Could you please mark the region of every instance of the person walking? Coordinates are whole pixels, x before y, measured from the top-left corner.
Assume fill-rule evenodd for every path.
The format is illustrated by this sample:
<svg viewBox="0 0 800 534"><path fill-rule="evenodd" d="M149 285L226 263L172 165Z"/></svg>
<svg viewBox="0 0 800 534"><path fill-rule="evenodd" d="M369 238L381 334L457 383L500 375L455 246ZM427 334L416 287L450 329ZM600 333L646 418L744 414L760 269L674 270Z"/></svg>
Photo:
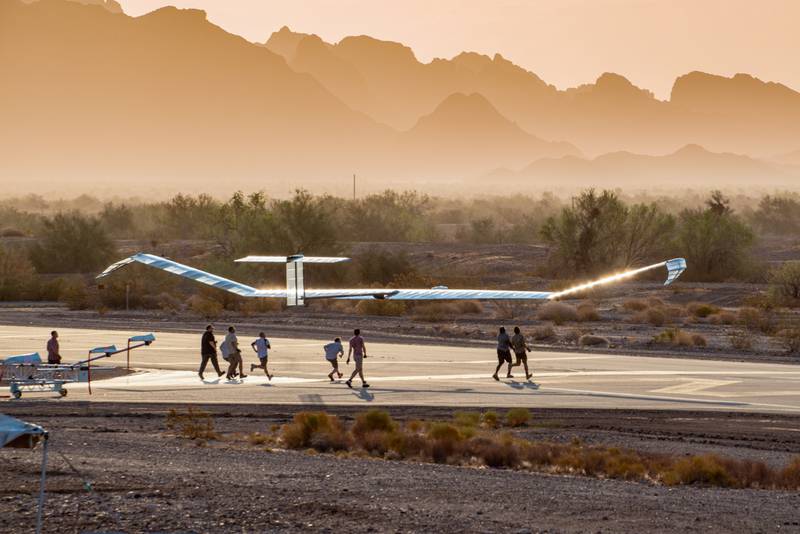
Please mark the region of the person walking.
<svg viewBox="0 0 800 534"><path fill-rule="evenodd" d="M526 380L530 380L533 374L529 372L527 353L531 351L531 349L527 344L524 336L521 332L518 326L514 328L514 335L511 339L511 345L514 351L516 358L516 362L509 367L514 367L524 365Z"/></svg>
<svg viewBox="0 0 800 534"><path fill-rule="evenodd" d="M342 378L343 374L339 371L338 364L338 358L343 357L344 353L341 340L338 336L333 342L327 344L323 347L326 359L331 365L333 369L328 376L330 382L334 382L334 374L338 374L338 378Z"/></svg>
<svg viewBox="0 0 800 534"><path fill-rule="evenodd" d="M202 381L204 378L204 372L209 361L210 360L214 369L220 378L224 373L220 369L217 356L217 343L213 331L213 325L208 324L201 338L201 363L198 374Z"/></svg>
<svg viewBox="0 0 800 534"><path fill-rule="evenodd" d="M498 336L497 337L497 350L498 364L492 378L499 381L498 374L504 363L508 363L508 369L507 378L514 378L511 374L511 368L512 360L510 348L511 346L511 340L504 327L500 327Z"/></svg>
<svg viewBox="0 0 800 534"><path fill-rule="evenodd" d="M230 326L223 345L223 352L226 354L229 365L226 377L229 381L239 376L242 378L247 378L243 371L243 363L241 353L238 343L238 339L235 333L235 328ZM237 375L237 366L240 372Z"/></svg>
<svg viewBox="0 0 800 534"><path fill-rule="evenodd" d="M46 345L47 353L48 355L47 359L47 363L56 365L61 363L60 348L58 337L59 337L58 332L54 330L51 332L51 336Z"/></svg>
<svg viewBox="0 0 800 534"><path fill-rule="evenodd" d="M266 337L265 332L261 331L257 339L250 345L257 354L260 361L260 365L251 364L250 368L251 372L257 368L263 369L270 382L273 376L267 370L268 357L268 353L271 348L270 342Z"/></svg>
<svg viewBox="0 0 800 534"><path fill-rule="evenodd" d="M366 388L370 387L365 380L363 372L363 359L367 358L367 350L363 339L360 334L360 329L354 329L354 335L349 341L349 348L347 362L348 365L352 354L355 364L355 368L350 378L346 381L346 385L350 388L352 388L352 381L357 374L362 382L362 388Z"/></svg>

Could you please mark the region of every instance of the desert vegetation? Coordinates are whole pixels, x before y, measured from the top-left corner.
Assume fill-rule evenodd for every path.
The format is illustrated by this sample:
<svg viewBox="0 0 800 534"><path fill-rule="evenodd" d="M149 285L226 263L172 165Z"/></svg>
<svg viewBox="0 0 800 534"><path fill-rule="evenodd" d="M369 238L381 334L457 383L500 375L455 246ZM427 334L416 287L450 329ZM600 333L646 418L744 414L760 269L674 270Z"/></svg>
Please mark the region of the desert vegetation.
<svg viewBox="0 0 800 534"><path fill-rule="evenodd" d="M167 417L167 428L183 437L204 442L211 440L240 442L272 452L281 448L342 455L366 456L378 459L440 463L461 466L482 466L501 469L513 469L567 475L617 479L672 486L688 485L791 490L800 489L800 457L780 469L759 461L735 459L711 454L677 456L587 444L575 439L569 443L526 439L523 430L537 424L534 416L526 409L508 409L502 416L494 411L456 411L450 421L395 421L387 412L374 409L360 413L349 423L336 416L323 412L298 412L289 423L264 431L241 435L220 435L213 431L213 422L207 413L195 411L183 413L171 412Z"/></svg>
<svg viewBox="0 0 800 534"><path fill-rule="evenodd" d="M162 201L120 200L103 201L84 195L68 201L31 196L0 201L0 301L59 300L74 309L112 310L126 307L214 319L231 312L249 316L282 310L281 302L250 302L222 291L202 287L134 264L97 286L92 276L116 258L138 250L150 251L251 284L281 286L284 274L279 267L235 264L232 260L245 254L283 254L300 250L308 254L340 254L352 256L353 262L308 273L314 286L391 287L429 287L433 286L507 288L520 277L520 287L564 288L597 274L675 256L686 256L690 266L681 282L745 284L740 302L730 306L681 296L680 286L663 296L629 298L609 308L602 290L568 301L532 306L512 302L419 304L387 301L313 303L320 310L380 317L403 317L458 336L460 331L453 319L493 318L499 321L536 321L526 332L539 342L579 345L626 343L607 329L593 327L610 322L644 329L638 338L654 347L702 347L708 328L717 328L707 344L742 350L770 347L796 354L798 329L794 315L800 301L800 262L765 259L761 248L775 242L789 243L794 220L800 220L800 196L786 193L759 196L689 193L669 196L627 195L617 191L585 191L568 200L552 195L463 199L431 197L411 191L386 191L351 200L299 190L290 198L274 199L263 193L235 193L225 200L203 194L181 194ZM511 264L503 273L472 266L464 252L508 245L501 254L512 254L517 244L525 251L542 250L532 263ZM419 244L430 244L425 255L409 253ZM462 245L450 256L436 251Z"/></svg>

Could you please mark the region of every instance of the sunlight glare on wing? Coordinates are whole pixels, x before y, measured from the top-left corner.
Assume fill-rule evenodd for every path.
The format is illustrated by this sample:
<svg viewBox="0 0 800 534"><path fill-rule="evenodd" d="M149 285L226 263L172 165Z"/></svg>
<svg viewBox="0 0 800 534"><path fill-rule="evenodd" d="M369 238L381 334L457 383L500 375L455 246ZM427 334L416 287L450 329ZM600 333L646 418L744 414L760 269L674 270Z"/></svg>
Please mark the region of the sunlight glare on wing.
<svg viewBox="0 0 800 534"><path fill-rule="evenodd" d="M667 262L661 262L656 264L627 271L575 286L553 293L548 299L555 299L586 290L602 285L608 284L629 278L643 272L664 266Z"/></svg>

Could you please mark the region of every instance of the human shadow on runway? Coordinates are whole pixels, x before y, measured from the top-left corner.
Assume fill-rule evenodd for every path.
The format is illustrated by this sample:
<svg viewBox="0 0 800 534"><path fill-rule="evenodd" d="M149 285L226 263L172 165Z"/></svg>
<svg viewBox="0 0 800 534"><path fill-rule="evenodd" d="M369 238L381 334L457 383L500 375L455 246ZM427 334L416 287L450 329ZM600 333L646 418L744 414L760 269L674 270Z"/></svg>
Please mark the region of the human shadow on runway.
<svg viewBox="0 0 800 534"><path fill-rule="evenodd" d="M218 379L208 380L204 379L202 380L203 384L210 385L216 385L220 383L220 378L216 378Z"/></svg>
<svg viewBox="0 0 800 534"><path fill-rule="evenodd" d="M502 382L512 388L519 390L523 390L527 389L534 390L539 390L540 385L534 382L527 381L523 382L513 380L509 382Z"/></svg>
<svg viewBox="0 0 800 534"><path fill-rule="evenodd" d="M353 388L352 392L356 397L360 399L368 402L372 402L376 397L366 388L362 388L357 390Z"/></svg>

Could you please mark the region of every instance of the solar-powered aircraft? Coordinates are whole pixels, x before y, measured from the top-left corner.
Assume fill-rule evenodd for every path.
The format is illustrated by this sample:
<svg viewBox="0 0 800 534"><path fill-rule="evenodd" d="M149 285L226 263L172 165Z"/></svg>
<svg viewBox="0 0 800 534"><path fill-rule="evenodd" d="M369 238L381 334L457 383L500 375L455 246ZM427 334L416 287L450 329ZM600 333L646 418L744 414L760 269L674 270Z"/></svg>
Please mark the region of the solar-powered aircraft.
<svg viewBox="0 0 800 534"><path fill-rule="evenodd" d="M668 285L678 278L686 268L686 261L681 257L642 267L631 269L556 292L479 289L451 289L445 286L437 286L426 289L414 289L396 288L374 289L341 288L306 289L303 280L303 264L333 264L350 260L345 257L316 257L299 254L288 256L248 256L234 261L242 263L277 263L286 265L286 289L260 289L234 281L152 254L138 253L111 265L96 278L100 279L127 265L135 262L168 272L245 297L252 298L286 299L287 306L303 306L307 301L325 299L362 300L368 299L429 301L436 300L554 300L600 286L626 279L650 270L666 267L668 275L663 285Z"/></svg>

